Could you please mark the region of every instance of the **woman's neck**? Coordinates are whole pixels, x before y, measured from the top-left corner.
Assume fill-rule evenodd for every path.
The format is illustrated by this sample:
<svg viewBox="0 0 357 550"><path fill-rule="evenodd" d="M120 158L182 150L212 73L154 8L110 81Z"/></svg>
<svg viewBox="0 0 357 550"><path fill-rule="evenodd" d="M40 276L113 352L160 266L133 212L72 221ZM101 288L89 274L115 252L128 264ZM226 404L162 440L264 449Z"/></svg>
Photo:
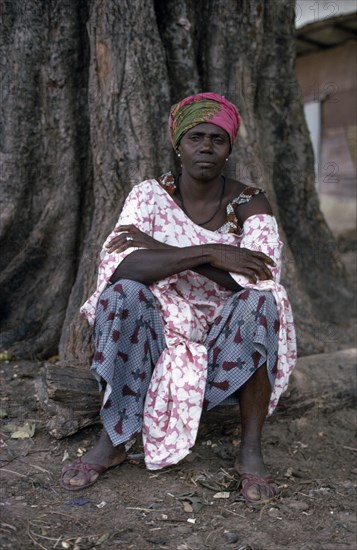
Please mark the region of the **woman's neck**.
<svg viewBox="0 0 357 550"><path fill-rule="evenodd" d="M219 198L217 195L214 199L214 203L217 204L209 217L202 220L201 215L200 218L201 222L196 220L196 213L194 212L198 205L201 200L194 199L191 194L189 205L189 212L187 209L185 202L185 196L180 186L181 182L181 178L179 176L176 187L179 196L182 209L188 217L190 217L196 224L201 226L205 226L211 222L221 213L222 205L225 193L226 185L226 180L224 176L221 176L223 182L219 191ZM210 202L205 195L204 199L206 204ZM215 185L215 190L217 190L217 185ZM200 208L201 211L201 205Z"/></svg>
<svg viewBox="0 0 357 550"><path fill-rule="evenodd" d="M222 191L222 187L225 183L225 179L223 175L221 175L211 180L200 180L193 178L183 171L176 179L176 185L184 196L186 200L201 202L201 201L209 203L219 199Z"/></svg>

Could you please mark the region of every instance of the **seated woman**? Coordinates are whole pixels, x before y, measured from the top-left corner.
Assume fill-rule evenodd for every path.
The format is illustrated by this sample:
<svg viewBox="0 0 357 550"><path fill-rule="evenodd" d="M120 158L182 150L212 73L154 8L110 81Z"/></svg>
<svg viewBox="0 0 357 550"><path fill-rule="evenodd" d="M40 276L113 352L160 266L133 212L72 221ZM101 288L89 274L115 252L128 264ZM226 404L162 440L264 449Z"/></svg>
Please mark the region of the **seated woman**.
<svg viewBox="0 0 357 550"><path fill-rule="evenodd" d="M296 359L295 337L291 309L284 288L279 284L282 243L279 238L276 221L262 189L251 187L222 175L239 128L239 114L235 106L215 93L202 93L187 98L172 107L169 120L170 139L182 163L182 173L175 179L170 172L158 179L147 180L135 186L127 197L117 225L106 241L101 256L97 290L80 310L94 326L95 353L92 368L102 391L102 434L96 446L75 462L63 469L61 483L67 490L78 490L93 485L101 473L125 460L125 444L142 431L147 469L155 469L176 463L187 455L195 442L202 409L210 409L224 402L240 402L241 446L234 466L241 478L241 494L252 503L274 497L278 488L266 471L261 450L261 432L267 414L272 412L285 388Z"/></svg>

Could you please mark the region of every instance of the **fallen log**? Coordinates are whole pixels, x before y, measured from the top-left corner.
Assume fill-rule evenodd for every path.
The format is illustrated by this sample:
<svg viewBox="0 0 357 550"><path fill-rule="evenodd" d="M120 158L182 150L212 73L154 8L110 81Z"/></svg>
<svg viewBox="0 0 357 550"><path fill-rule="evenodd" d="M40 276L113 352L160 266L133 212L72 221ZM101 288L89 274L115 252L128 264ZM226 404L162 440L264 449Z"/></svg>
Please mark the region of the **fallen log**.
<svg viewBox="0 0 357 550"><path fill-rule="evenodd" d="M311 408L318 407L328 411L354 405L356 398L356 365L357 349L353 348L335 352L309 356L299 358L297 366L291 377L288 390L282 397L277 409L277 415L287 414L299 416ZM74 367L70 365L61 363L52 364L48 362L43 369L42 376L37 385L40 404L48 415L47 429L52 436L58 439L74 434L82 428L99 422L100 402L97 383L87 365L78 365ZM226 418L228 423L236 421L238 407L221 406L205 414L210 417L210 422L222 421Z"/></svg>
<svg viewBox="0 0 357 550"><path fill-rule="evenodd" d="M288 389L282 396L277 408L277 413L300 414L313 407L323 408L326 412L356 405L357 373L357 348L351 348L330 353L326 353L302 357L298 359L297 366L291 376Z"/></svg>
<svg viewBox="0 0 357 550"><path fill-rule="evenodd" d="M71 435L85 427L100 422L100 403L98 383L90 371L88 365L79 365L73 366L62 363L46 363L41 373L41 377L37 382L37 391L40 404L42 408L49 416L46 427L50 435L58 439Z"/></svg>

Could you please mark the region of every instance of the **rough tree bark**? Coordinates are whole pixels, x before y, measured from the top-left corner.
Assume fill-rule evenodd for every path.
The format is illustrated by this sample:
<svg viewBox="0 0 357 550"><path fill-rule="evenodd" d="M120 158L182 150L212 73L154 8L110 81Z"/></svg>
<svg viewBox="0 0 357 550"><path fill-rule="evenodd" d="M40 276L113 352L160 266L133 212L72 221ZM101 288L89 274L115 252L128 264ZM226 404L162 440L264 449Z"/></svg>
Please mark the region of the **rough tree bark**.
<svg viewBox="0 0 357 550"><path fill-rule="evenodd" d="M70 364L88 363L90 356L90 329L77 313L80 305L94 289L100 246L116 220L123 201L131 186L147 177L154 177L173 166L173 157L167 137L166 122L170 104L191 92L213 90L238 104L243 121L236 147L230 159L228 172L244 182L266 187L286 243L284 281L293 303L298 331L300 354L321 351L324 341L321 320L328 318L331 323L348 301L335 242L321 214L313 182L313 157L294 72L294 3L257 0L197 0L26 0L1 0L2 124L0 128L2 199L0 243L2 249L0 278L2 347L17 356L45 358L58 352Z"/></svg>
<svg viewBox="0 0 357 550"><path fill-rule="evenodd" d="M93 210L91 156L87 93L88 86L89 48L86 26L88 15L86 3L47 1L1 1L1 89L2 93L0 142L2 167L0 244L2 252L0 278L2 347L24 357L56 354L69 298L83 251L83 239L90 229Z"/></svg>

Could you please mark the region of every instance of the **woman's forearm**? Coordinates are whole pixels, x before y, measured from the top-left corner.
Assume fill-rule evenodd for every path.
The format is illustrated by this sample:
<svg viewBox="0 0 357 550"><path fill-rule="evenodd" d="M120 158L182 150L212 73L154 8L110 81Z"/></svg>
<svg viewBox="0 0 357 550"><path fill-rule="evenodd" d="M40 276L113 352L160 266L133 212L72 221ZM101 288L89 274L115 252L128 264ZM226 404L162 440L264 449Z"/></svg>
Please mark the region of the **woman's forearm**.
<svg viewBox="0 0 357 550"><path fill-rule="evenodd" d="M227 289L235 292L240 291L242 287L236 283L229 273L217 268L212 267L209 263L203 263L209 256L203 247L189 247L191 252L187 252L188 249L156 250L143 250L135 252L126 257L116 270L111 278L111 283L115 282L120 278L124 278L133 279L143 283L148 284L162 279L176 273L189 269L206 277ZM200 249L192 252L192 248ZM186 250L183 255L181 250ZM200 262L199 266L196 262Z"/></svg>
<svg viewBox="0 0 357 550"><path fill-rule="evenodd" d="M193 247L176 248L160 250L138 250L131 253L122 261L113 274L110 280L113 283L122 278L134 280L146 284L150 284L158 281L177 273L187 270L194 270L199 266L209 263L210 257L209 250L204 246L191 246Z"/></svg>
<svg viewBox="0 0 357 550"><path fill-rule="evenodd" d="M223 244L213 243L198 246L182 247L173 247L161 249L146 249L136 250L127 256L119 265L110 279L112 283L121 278L131 279L146 284L150 284L186 270L192 270L203 275L229 290L237 291L242 288L230 277L230 272L239 273L245 276L253 283L259 280L267 280L272 278L272 274L268 266L275 266L274 261L263 253Z"/></svg>
<svg viewBox="0 0 357 550"><path fill-rule="evenodd" d="M237 292L243 288L233 279L229 273L220 269L215 268L208 264L203 264L191 270L204 276L218 284L224 288L232 291Z"/></svg>

